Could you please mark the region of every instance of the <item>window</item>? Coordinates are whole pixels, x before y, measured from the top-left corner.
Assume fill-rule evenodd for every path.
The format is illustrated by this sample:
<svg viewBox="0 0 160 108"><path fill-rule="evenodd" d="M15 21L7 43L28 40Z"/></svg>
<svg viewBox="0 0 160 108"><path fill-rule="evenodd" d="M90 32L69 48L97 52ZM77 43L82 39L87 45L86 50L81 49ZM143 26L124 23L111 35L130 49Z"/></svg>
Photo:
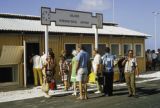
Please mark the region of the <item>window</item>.
<svg viewBox="0 0 160 108"><path fill-rule="evenodd" d="M117 56L120 55L120 49L119 44L111 44L111 52L112 54Z"/></svg>
<svg viewBox="0 0 160 108"><path fill-rule="evenodd" d="M106 44L100 44L99 43L98 48L99 53L101 56L105 54L105 52Z"/></svg>
<svg viewBox="0 0 160 108"><path fill-rule="evenodd" d="M0 83L13 82L17 82L18 80L18 73L17 66L8 66L4 67L5 66L1 67L0 68Z"/></svg>
<svg viewBox="0 0 160 108"><path fill-rule="evenodd" d="M87 53L88 51L89 57L92 57L92 44L82 44L82 45L86 50Z"/></svg>
<svg viewBox="0 0 160 108"><path fill-rule="evenodd" d="M76 44L65 44L66 55L67 59L71 59L73 57L72 52L75 48L76 50Z"/></svg>
<svg viewBox="0 0 160 108"><path fill-rule="evenodd" d="M124 44L123 49L124 47L124 56L126 56L128 54L128 50L131 50L132 48L131 44Z"/></svg>
<svg viewBox="0 0 160 108"><path fill-rule="evenodd" d="M142 56L142 45L140 44L136 44L135 47L135 56Z"/></svg>

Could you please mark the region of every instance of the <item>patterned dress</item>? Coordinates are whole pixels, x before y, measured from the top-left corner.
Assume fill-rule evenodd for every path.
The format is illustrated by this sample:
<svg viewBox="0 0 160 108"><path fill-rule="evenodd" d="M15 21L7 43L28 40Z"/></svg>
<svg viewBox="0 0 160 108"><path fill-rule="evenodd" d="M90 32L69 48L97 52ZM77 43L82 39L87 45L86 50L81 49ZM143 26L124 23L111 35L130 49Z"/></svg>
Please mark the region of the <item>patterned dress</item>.
<svg viewBox="0 0 160 108"><path fill-rule="evenodd" d="M54 79L55 67L55 65L52 59L51 62L46 64L46 77L47 83L51 83Z"/></svg>
<svg viewBox="0 0 160 108"><path fill-rule="evenodd" d="M69 66L67 61L63 61L61 60L59 64L60 68L61 75L62 81L64 81L68 80L69 68Z"/></svg>

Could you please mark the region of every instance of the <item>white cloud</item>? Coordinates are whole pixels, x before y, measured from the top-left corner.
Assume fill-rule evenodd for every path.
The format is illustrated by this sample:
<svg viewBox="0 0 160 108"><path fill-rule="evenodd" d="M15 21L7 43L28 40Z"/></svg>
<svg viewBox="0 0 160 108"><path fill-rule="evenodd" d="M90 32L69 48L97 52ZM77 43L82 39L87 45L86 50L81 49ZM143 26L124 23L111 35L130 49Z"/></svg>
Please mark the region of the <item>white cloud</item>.
<svg viewBox="0 0 160 108"><path fill-rule="evenodd" d="M82 0L78 7L78 10L89 11L103 11L109 9L111 6L111 2L110 4L109 0Z"/></svg>

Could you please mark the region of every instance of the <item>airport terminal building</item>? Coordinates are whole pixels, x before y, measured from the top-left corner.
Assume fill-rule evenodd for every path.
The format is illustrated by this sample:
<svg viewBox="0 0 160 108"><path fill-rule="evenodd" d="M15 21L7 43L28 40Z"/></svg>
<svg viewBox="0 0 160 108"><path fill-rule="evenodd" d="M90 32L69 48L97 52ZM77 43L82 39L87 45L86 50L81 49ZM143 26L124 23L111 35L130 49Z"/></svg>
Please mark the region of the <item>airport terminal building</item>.
<svg viewBox="0 0 160 108"><path fill-rule="evenodd" d="M12 85L23 86L25 81L27 85L33 84L32 66L29 62L30 57L33 52L39 53L41 55L44 50L44 44L45 26L41 25L40 17L36 16L21 15L7 14L0 14L0 86L7 86ZM98 46L100 54L104 54L104 48L108 45L111 49L111 53L116 55L117 57L121 56L125 56L125 55L129 49L134 49L134 54L137 58L138 63L140 72L146 71L145 70L146 65L145 60L145 39L150 36L150 35L139 32L125 28L121 27L117 24L111 23L103 23L103 28L98 30L98 35L99 37L98 42ZM62 50L67 49L67 56L71 56L71 51L77 47L80 44L84 45L87 49L87 51L92 58L92 51L95 45L94 40L94 34L95 30L92 28L73 27L69 27L55 26L55 23L52 23L49 27L49 47L54 51L56 59L58 64L60 54ZM57 65L57 71L56 78L59 79L58 73L59 71ZM26 65L26 69L24 72L24 61Z"/></svg>

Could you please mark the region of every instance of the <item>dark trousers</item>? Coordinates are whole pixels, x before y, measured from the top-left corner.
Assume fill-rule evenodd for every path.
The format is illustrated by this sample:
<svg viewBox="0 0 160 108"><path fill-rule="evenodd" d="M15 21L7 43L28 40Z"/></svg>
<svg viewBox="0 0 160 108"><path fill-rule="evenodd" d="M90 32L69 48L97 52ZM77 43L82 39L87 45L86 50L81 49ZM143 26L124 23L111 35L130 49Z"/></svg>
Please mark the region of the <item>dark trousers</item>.
<svg viewBox="0 0 160 108"><path fill-rule="evenodd" d="M124 72L124 68L120 68L119 71L120 71L119 80L121 82L125 82L125 77Z"/></svg>
<svg viewBox="0 0 160 108"><path fill-rule="evenodd" d="M103 89L105 95L107 95L111 96L113 91L113 77L114 73L112 72L104 72L103 74L104 78L104 82Z"/></svg>

